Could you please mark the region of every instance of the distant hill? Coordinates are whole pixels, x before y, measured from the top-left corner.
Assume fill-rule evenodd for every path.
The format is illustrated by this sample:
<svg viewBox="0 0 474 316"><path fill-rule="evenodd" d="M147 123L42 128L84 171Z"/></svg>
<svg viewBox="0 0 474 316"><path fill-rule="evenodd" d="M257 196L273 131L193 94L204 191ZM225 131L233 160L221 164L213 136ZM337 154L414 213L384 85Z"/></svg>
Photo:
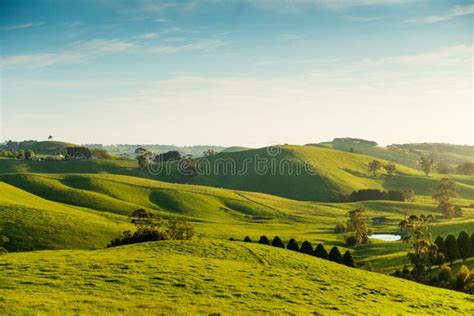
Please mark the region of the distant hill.
<svg viewBox="0 0 474 316"><path fill-rule="evenodd" d="M305 146L313 146L329 148L347 152L359 153L382 159L388 160L394 162L413 168L419 168L418 162L421 156L431 158L436 162L442 162L446 163L452 167L455 167L464 162L474 162L474 146L445 144L439 143L400 144L395 144L385 147L381 147L375 142L367 140L352 138L337 138L332 141L313 144L308 144Z"/></svg>
<svg viewBox="0 0 474 316"><path fill-rule="evenodd" d="M228 147L219 152L224 153L238 152L252 149L252 148L237 146L231 146L233 147Z"/></svg>
<svg viewBox="0 0 474 316"><path fill-rule="evenodd" d="M172 145L146 144L119 144L115 145L85 145L88 147L95 148L99 147L104 149L113 154L135 156L135 148L142 147L156 154L164 153L170 151L177 151L184 155L191 155L195 157L200 157L204 155L203 152L209 149L219 152L226 148L221 146L207 145L185 146L181 147Z"/></svg>
<svg viewBox="0 0 474 316"><path fill-rule="evenodd" d="M58 141L23 141L21 142L8 142L2 145L3 148L13 150L31 150L37 154L53 155L62 154L66 154L66 147L75 147L79 145L70 143Z"/></svg>

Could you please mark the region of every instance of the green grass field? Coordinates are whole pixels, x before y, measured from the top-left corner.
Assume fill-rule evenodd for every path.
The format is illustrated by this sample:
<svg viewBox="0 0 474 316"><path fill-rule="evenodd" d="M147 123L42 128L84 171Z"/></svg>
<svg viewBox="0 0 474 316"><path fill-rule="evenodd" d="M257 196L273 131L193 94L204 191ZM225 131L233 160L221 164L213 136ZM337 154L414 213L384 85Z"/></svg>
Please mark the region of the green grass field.
<svg viewBox="0 0 474 316"><path fill-rule="evenodd" d="M248 234L255 242L262 235L279 236L286 244L290 238L324 244L328 250L335 245L345 252L343 235L334 233L334 226L347 220L347 211L364 206L369 217L384 217L383 221L374 223L372 228L375 233L398 233L398 222L408 214L434 214L438 217L431 226L432 236L474 232L474 184L474 177L452 176L458 187L459 197L453 201L464 208L464 217L455 219L444 219L431 196L443 175L434 174L427 177L416 170L401 166L393 177L382 173L375 177L367 172L367 164L372 157L315 147L283 146L278 159L311 163L317 174L295 175L260 175L251 172L242 176L204 175L195 177L191 184L171 183L178 181L175 174L157 177L138 167L136 161L120 160L48 161L39 162L4 159L0 161L0 229L11 241L3 246L13 253L0 257L0 298L0 312L23 313L33 310L48 313L99 313L103 312L150 313L156 308L168 312L182 313L241 312L245 313L262 312L270 308L276 312L339 314L350 312L354 306L368 312L383 313L390 311L448 314L471 312L473 302L471 298L458 293L428 287L382 275L407 265L405 243L374 241L351 250L362 269L369 261L378 274L349 268L271 247L225 241L232 237L240 241ZM197 232L197 240L190 242L162 242L100 250L125 230L134 229L128 216L139 207L167 218L181 216L192 222ZM361 188L376 188L388 190L414 189L416 202L368 201L353 203L329 202L335 195ZM212 165L220 158L231 158L237 160L237 166L250 156L257 154L269 158L273 158L265 148L217 155L210 158ZM283 292L274 294L276 283L283 283ZM474 268L474 259L465 264ZM249 283L253 278L258 284Z"/></svg>
<svg viewBox="0 0 474 316"><path fill-rule="evenodd" d="M94 251L49 251L9 254L0 257L0 298L0 313L14 315L34 311L39 314L107 314L114 313L137 314L182 314L191 313L258 314L275 313L308 314L312 313L336 315L358 313L383 314L404 313L451 315L465 315L474 313L474 300L472 296L452 291L429 287L395 278L346 267L310 256L268 246L238 242L213 241L204 239L190 242L155 242Z"/></svg>

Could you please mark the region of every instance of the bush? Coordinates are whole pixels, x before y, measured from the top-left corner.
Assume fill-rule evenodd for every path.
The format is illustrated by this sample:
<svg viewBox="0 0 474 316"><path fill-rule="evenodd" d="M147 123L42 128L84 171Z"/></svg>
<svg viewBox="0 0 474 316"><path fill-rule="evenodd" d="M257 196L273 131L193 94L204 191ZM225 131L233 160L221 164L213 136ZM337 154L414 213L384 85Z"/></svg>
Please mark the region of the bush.
<svg viewBox="0 0 474 316"><path fill-rule="evenodd" d="M270 242L268 238L264 235L262 236L261 236L258 242L259 244L270 245Z"/></svg>
<svg viewBox="0 0 474 316"><path fill-rule="evenodd" d="M357 245L357 240L354 235L351 235L347 237L345 241L345 245L349 247L353 247Z"/></svg>
<svg viewBox="0 0 474 316"><path fill-rule="evenodd" d="M372 272L374 271L373 264L372 266L371 262L366 262L365 267L366 265L366 270ZM399 270L397 270L400 275L401 273L401 271Z"/></svg>
<svg viewBox="0 0 474 316"><path fill-rule="evenodd" d="M445 241L447 254L446 259L448 261L452 263L454 261L459 258L460 258L459 252L456 239L451 233L450 235L448 235Z"/></svg>
<svg viewBox="0 0 474 316"><path fill-rule="evenodd" d="M146 225L139 225L136 231L132 235L131 231L126 231L119 237L111 241L107 247L112 247L129 244L153 241L170 240L187 240L192 238L195 234L193 226L182 219L174 219L169 221L165 221L159 218L155 218L155 220Z"/></svg>
<svg viewBox="0 0 474 316"><path fill-rule="evenodd" d="M457 275L456 276L456 288L461 291L466 292L470 292L474 287L473 281L474 283L474 281L472 277L472 272L466 266L462 265L458 271Z"/></svg>
<svg viewBox="0 0 474 316"><path fill-rule="evenodd" d="M322 244L320 243L319 243L316 248L314 252L314 256L315 256L319 258L326 259L327 261L328 257L328 254L326 250Z"/></svg>
<svg viewBox="0 0 474 316"><path fill-rule="evenodd" d="M273 240L271 245L275 247L284 248L285 248L285 246L282 241L278 236L275 236Z"/></svg>
<svg viewBox="0 0 474 316"><path fill-rule="evenodd" d="M302 244L300 251L302 253L310 255L313 255L313 248L311 243L307 241L304 241Z"/></svg>
<svg viewBox="0 0 474 316"><path fill-rule="evenodd" d="M447 259L447 250L446 245L444 240L441 236L437 236L437 237L434 242L437 246L440 253L441 252Z"/></svg>
<svg viewBox="0 0 474 316"><path fill-rule="evenodd" d="M0 247L0 255L8 253L8 250L2 247Z"/></svg>
<svg viewBox="0 0 474 316"><path fill-rule="evenodd" d="M341 223L337 223L335 226L334 231L337 235L339 233L343 233L347 230L346 229L345 225Z"/></svg>
<svg viewBox="0 0 474 316"><path fill-rule="evenodd" d="M252 242L251 238L248 236L246 236L243 241L246 242L250 242L248 243Z"/></svg>
<svg viewBox="0 0 474 316"><path fill-rule="evenodd" d="M397 191L391 191L387 192L382 190L374 189L361 189L363 190L353 191L349 197L344 198L349 200L349 201L353 202L369 200L388 200L401 201L405 201L405 196L403 192Z"/></svg>
<svg viewBox="0 0 474 316"><path fill-rule="evenodd" d="M331 261L338 263L342 263L342 257L340 252L338 248L338 247L335 246L330 250L328 258Z"/></svg>
<svg viewBox="0 0 474 316"><path fill-rule="evenodd" d="M438 281L441 282L451 282L452 278L451 268L447 265L445 264L441 266L438 273Z"/></svg>
<svg viewBox="0 0 474 316"><path fill-rule="evenodd" d="M299 246L295 239L293 237L288 243L286 248L289 250L295 251L299 251Z"/></svg>
<svg viewBox="0 0 474 316"><path fill-rule="evenodd" d="M342 264L343 264L349 267L355 267L356 264L354 259L349 251L346 251L343 256L342 259Z"/></svg>
<svg viewBox="0 0 474 316"><path fill-rule="evenodd" d="M457 244L459 252L460 258L464 260L471 256L471 241L469 236L465 231L461 231L459 235L457 240Z"/></svg>

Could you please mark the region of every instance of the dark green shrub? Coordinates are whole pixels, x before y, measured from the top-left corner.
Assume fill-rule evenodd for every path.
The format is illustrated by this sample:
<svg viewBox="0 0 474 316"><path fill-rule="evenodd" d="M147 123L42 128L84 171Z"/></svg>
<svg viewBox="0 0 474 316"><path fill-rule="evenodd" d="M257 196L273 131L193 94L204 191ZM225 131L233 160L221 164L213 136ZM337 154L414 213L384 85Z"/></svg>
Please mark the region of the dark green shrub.
<svg viewBox="0 0 474 316"><path fill-rule="evenodd" d="M258 243L261 244L270 245L270 242L268 238L264 235L262 236L261 236Z"/></svg>
<svg viewBox="0 0 474 316"><path fill-rule="evenodd" d="M345 241L345 245L349 247L353 247L357 245L357 240L354 235L351 235L347 237Z"/></svg>
<svg viewBox="0 0 474 316"><path fill-rule="evenodd" d="M304 241L301 246L300 252L305 254L312 255L313 255L313 251L314 251L311 243L307 241Z"/></svg>
<svg viewBox="0 0 474 316"><path fill-rule="evenodd" d="M282 241L278 236L275 236L273 240L271 245L275 247L284 248L285 248L285 246Z"/></svg>
<svg viewBox="0 0 474 316"><path fill-rule="evenodd" d="M336 234L343 233L347 230L346 229L345 225L341 223L337 223L335 226L334 231Z"/></svg>
<svg viewBox="0 0 474 316"><path fill-rule="evenodd" d="M286 248L289 250L295 251L299 251L299 246L295 239L293 237L288 243Z"/></svg>
<svg viewBox="0 0 474 316"><path fill-rule="evenodd" d="M461 231L459 235L457 240L457 244L459 252L460 258L464 260L471 256L471 241L469 236L465 231Z"/></svg>
<svg viewBox="0 0 474 316"><path fill-rule="evenodd" d="M346 251L343 256L342 259L342 264L343 264L349 267L355 267L356 264L354 259L350 252L348 251Z"/></svg>
<svg viewBox="0 0 474 316"><path fill-rule="evenodd" d="M440 253L441 252L446 258L447 256L447 250L446 245L444 240L441 236L437 236L437 237L434 242L437 246Z"/></svg>
<svg viewBox="0 0 474 316"><path fill-rule="evenodd" d="M454 235L450 234L451 235L448 235L445 241L447 252L446 260L452 263L456 260L460 258L459 252L456 239Z"/></svg>
<svg viewBox="0 0 474 316"><path fill-rule="evenodd" d="M328 254L326 250L322 244L320 243L319 243L316 248L313 254L317 257L320 258L328 260Z"/></svg>
<svg viewBox="0 0 474 316"><path fill-rule="evenodd" d="M338 247L335 246L330 250L328 258L331 261L338 263L342 263L342 256L338 248Z"/></svg>
<svg viewBox="0 0 474 316"><path fill-rule="evenodd" d="M243 241L246 242L252 242L252 241L249 236L246 236Z"/></svg>

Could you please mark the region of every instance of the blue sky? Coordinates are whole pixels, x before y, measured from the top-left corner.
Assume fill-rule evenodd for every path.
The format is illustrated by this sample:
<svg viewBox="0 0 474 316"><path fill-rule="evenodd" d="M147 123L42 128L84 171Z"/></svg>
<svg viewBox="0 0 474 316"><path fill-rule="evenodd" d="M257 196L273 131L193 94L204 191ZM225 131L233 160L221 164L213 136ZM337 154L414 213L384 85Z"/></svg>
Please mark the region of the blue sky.
<svg viewBox="0 0 474 316"><path fill-rule="evenodd" d="M154 143L184 145L203 144L262 146L277 143L301 144L348 136L375 140L382 144L430 141L473 144L473 24L474 4L469 1L392 0L282 0L108 1L4 1L0 2L1 64L1 95L0 140L45 139L49 134L58 139L79 143Z"/></svg>

